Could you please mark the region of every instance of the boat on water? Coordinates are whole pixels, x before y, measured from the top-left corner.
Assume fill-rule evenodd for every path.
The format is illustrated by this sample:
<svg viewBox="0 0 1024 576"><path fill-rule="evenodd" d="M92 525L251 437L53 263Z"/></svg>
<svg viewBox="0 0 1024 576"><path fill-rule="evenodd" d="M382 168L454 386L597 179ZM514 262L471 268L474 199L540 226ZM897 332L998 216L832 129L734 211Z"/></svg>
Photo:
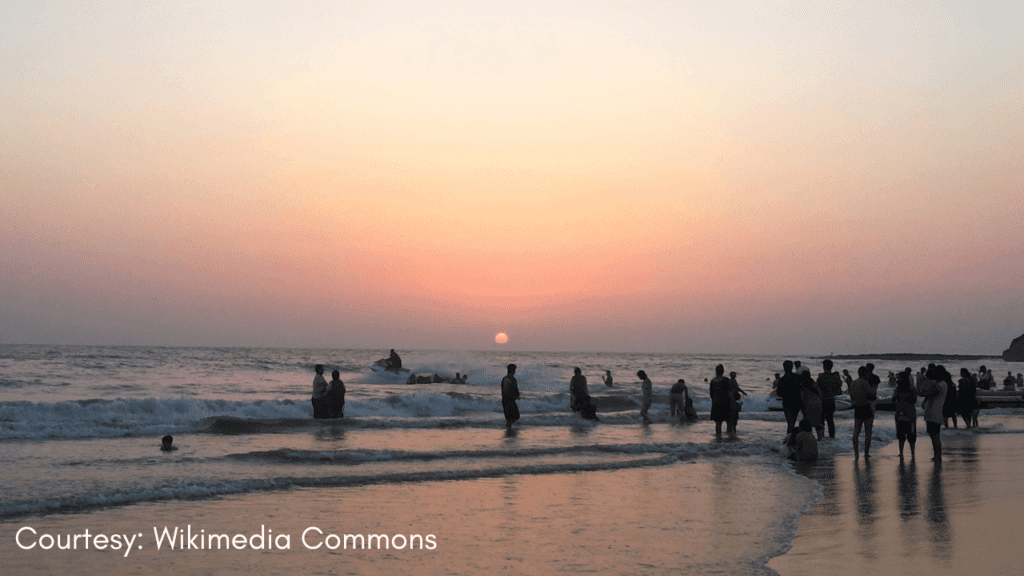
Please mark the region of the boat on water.
<svg viewBox="0 0 1024 576"><path fill-rule="evenodd" d="M979 403L979 409L1024 407L1024 391L1012 390L978 390L977 395ZM881 396L881 394L876 403L876 410L889 411L895 411L895 406L891 399L891 395ZM918 405L923 401L923 398L919 398Z"/></svg>

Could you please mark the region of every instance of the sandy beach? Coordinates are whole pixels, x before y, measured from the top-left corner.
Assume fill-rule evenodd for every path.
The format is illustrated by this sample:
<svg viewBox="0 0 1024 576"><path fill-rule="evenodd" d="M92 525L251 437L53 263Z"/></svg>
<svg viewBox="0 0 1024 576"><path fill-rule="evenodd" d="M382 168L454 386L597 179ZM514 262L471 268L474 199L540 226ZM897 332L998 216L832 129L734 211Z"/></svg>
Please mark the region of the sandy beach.
<svg viewBox="0 0 1024 576"><path fill-rule="evenodd" d="M768 563L783 576L819 575L910 574L948 575L981 574L1020 574L1024 568L1024 551L1019 542L1020 519L1024 509L1020 475L1024 467L1024 436L1015 432L998 433L1003 424L1016 425L1012 417L988 420L998 429L979 434L962 430L943 432L944 461L940 467L932 463L929 437L919 438L917 459L900 461L895 442L881 449L868 461L847 455L796 471L822 484L823 496L816 506L801 518L792 550Z"/></svg>
<svg viewBox="0 0 1024 576"><path fill-rule="evenodd" d="M815 485L798 476L780 472L772 462L752 463L748 460L741 465L729 462L681 462L677 465L591 473L520 476L453 482L427 482L353 488L304 489L199 502L173 502L139 505L89 514L20 519L3 524L2 554L15 574L395 574L669 574L684 570L709 574L762 574L768 555L780 552L791 535L799 509ZM229 534L266 535L265 543L287 533L291 549L251 550L169 550L165 540L160 551L154 545L153 527ZM140 534L141 549L134 548L126 558L121 550L25 551L15 548L14 533L27 525L39 534L78 534L89 528L92 534ZM393 535L434 535L435 549L329 550L331 533L390 534L393 545L403 543ZM39 536L24 532L23 543Z"/></svg>

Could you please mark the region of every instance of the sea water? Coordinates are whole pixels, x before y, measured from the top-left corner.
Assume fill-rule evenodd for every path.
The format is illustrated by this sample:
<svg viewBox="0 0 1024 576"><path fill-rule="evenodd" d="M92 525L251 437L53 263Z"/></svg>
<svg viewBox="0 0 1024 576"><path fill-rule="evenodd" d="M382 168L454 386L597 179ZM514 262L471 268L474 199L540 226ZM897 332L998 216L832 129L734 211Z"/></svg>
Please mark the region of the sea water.
<svg viewBox="0 0 1024 576"><path fill-rule="evenodd" d="M649 571L760 572L769 558L785 551L795 533L796 519L821 497L815 483L795 474L778 450L786 428L782 413L768 411L766 398L785 358L772 356L666 354L462 352L403 352L403 364L415 374L468 374L468 384L404 384L405 378L370 371L371 363L387 353L370 350L38 346L4 346L0 348L0 510L5 550L23 553L6 541L33 518L67 525L66 513L100 516L161 506L167 523L184 525L181 511L236 502L235 512L267 509L287 493L292 500L305 491L337 498L361 494L365 515L373 515L384 494L417 485L416 500L435 493L435 518L455 514L450 508L498 481L529 487L533 478L570 498L580 481L592 498L617 485L646 502L648 516L669 515L655 524L690 541L721 530L735 542L722 553L635 558L632 566L589 571L601 573L644 573L645 562L656 562ZM551 522L566 529L593 521L605 528L589 532L591 540L626 542L645 532L609 507L562 509L553 503L524 523L532 537L519 532L518 540L530 541ZM737 438L718 438L706 416L710 408L706 381L721 362L746 391ZM344 420L313 420L310 393L315 363L339 370L347 388ZM599 424L583 420L568 410L568 382L575 366L581 367L599 407ZM509 362L517 363L522 419L506 433L498 384ZM684 426L670 419L665 402L670 385L685 378L702 421ZM651 425L643 426L638 415L640 388L634 373L642 368L653 379L656 397ZM697 515L671 512L689 489L689 498L712 498L724 491L730 503ZM822 456L849 451L849 412L839 412L840 438L822 443ZM498 542L501 538L472 523L493 513L482 501L467 519L448 518ZM573 539L562 533L566 541L546 555L548 568L574 556ZM877 374L904 369L904 364L875 359ZM885 443L895 437L891 427L876 426L876 442ZM177 450L161 452L160 437L173 434ZM454 528L445 536L465 553L466 543ZM615 385L606 388L600 376L610 369ZM1008 367L995 359L987 364L999 374ZM816 374L821 359L802 358ZM857 362L836 362L836 369L856 369ZM636 487L654 476L658 486Z"/></svg>

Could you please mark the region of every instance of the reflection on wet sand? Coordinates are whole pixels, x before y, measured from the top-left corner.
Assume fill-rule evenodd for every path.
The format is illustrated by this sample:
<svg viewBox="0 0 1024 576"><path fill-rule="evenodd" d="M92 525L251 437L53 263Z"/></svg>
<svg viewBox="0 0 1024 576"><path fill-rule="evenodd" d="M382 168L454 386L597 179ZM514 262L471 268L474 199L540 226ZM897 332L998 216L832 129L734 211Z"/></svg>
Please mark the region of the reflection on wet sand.
<svg viewBox="0 0 1024 576"><path fill-rule="evenodd" d="M940 465L927 460L899 460L895 444L887 447L866 460L844 455L795 470L823 485L823 497L816 507L802 517L792 550L768 564L783 576L809 574L926 573L930 574L1021 573L1024 568L1024 555L1017 546L999 545L1007 533L1016 533L1018 516L1024 509L1024 497L1019 489L1019 471L1024 468L1024 434L980 435L967 431L943 432L944 458Z"/></svg>

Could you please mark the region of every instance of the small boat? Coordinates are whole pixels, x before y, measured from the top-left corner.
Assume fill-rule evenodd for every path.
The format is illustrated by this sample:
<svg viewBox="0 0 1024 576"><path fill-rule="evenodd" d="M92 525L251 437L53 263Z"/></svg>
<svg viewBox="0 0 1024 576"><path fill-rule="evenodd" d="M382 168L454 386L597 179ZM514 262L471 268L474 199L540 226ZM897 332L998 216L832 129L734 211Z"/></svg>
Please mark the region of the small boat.
<svg viewBox="0 0 1024 576"><path fill-rule="evenodd" d="M977 390L977 397L979 404L979 409L1024 407L1024 391L1010 390ZM880 397L876 403L876 410L887 411L895 411L895 406L889 395L885 397ZM923 401L923 398L919 397L918 402L919 407Z"/></svg>
<svg viewBox="0 0 1024 576"><path fill-rule="evenodd" d="M978 390L977 395L980 409L991 408L1024 407L1024 391L1010 390Z"/></svg>

